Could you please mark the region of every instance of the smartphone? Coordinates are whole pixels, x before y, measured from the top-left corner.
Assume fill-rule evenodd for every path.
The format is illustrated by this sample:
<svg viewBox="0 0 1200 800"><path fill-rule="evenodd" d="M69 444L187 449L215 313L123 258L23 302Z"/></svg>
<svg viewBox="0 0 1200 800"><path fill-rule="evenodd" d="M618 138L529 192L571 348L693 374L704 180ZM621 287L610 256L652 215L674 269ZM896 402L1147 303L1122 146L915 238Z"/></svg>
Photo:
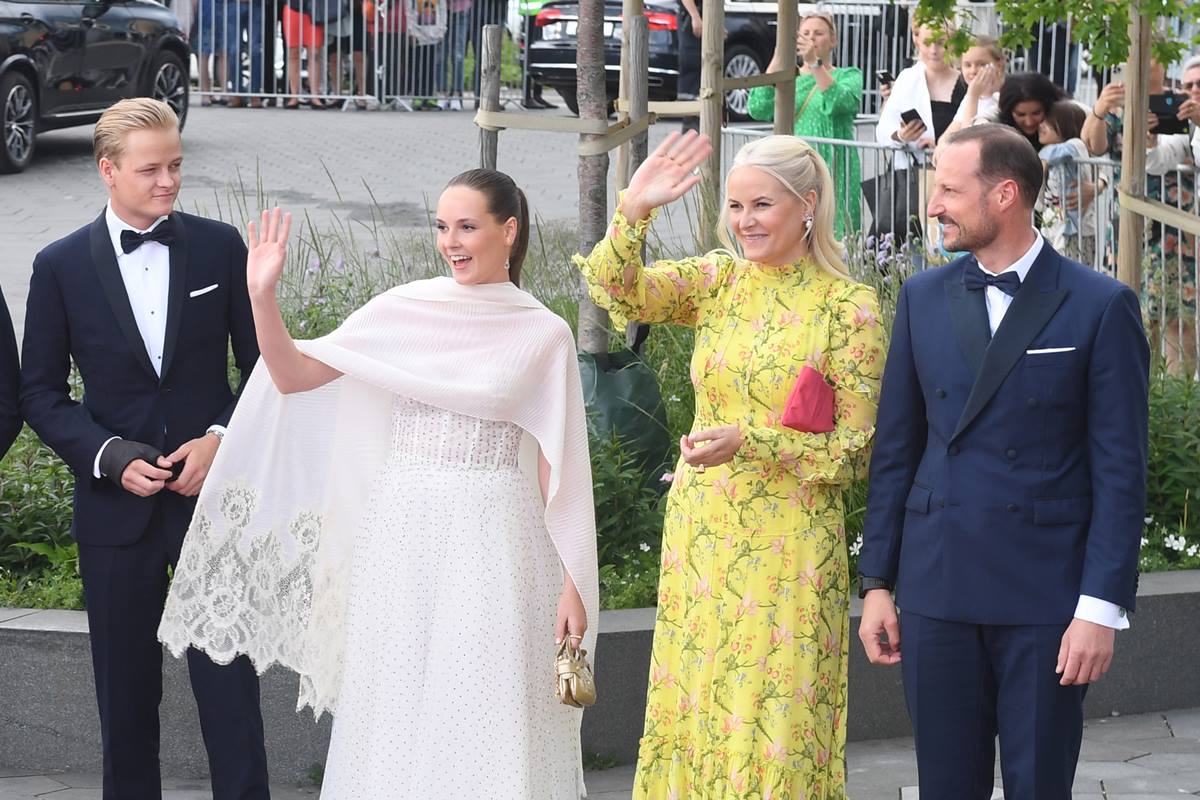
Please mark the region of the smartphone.
<svg viewBox="0 0 1200 800"><path fill-rule="evenodd" d="M894 83L895 79L891 72L886 69L880 69L875 72L879 84L890 84Z"/></svg>
<svg viewBox="0 0 1200 800"><path fill-rule="evenodd" d="M908 123L915 121L922 122L918 111L914 108L911 108L901 113L901 118L903 122Z"/></svg>
<svg viewBox="0 0 1200 800"><path fill-rule="evenodd" d="M1155 114L1158 118L1158 124L1154 132L1158 134L1186 134L1189 130L1188 121L1178 119L1177 115L1181 105L1188 99L1187 95L1170 92L1166 93L1149 95L1149 111Z"/></svg>

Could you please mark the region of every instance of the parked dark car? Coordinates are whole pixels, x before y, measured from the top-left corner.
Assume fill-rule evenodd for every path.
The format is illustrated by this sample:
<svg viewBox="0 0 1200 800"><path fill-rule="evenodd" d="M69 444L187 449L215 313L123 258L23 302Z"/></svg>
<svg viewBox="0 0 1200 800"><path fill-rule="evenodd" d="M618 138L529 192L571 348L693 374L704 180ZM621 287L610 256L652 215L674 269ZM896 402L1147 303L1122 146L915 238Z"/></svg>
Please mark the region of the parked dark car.
<svg viewBox="0 0 1200 800"><path fill-rule="evenodd" d="M33 160L37 132L94 123L104 109L124 97L151 96L171 104L183 124L187 112L189 81L189 50L173 13L153 0L0 0L0 146L0 173L19 172Z"/></svg>
<svg viewBox="0 0 1200 800"><path fill-rule="evenodd" d="M532 79L556 90L573 113L578 113L576 90L576 33L578 22L578 3L573 0L552 0L543 5L534 22L540 33L529 47L529 71ZM649 96L651 100L676 100L678 74L678 23L680 4L674 0L652 0L644 5L649 24ZM726 14L725 74L730 77L760 74L769 62L774 46L774 34L764 17L741 14ZM621 3L610 0L605 4L604 41L606 72L606 90L610 100L618 95L621 36ZM746 91L728 92L727 103L732 118L743 118L746 111Z"/></svg>
<svg viewBox="0 0 1200 800"><path fill-rule="evenodd" d="M908 61L908 11L902 5L829 5L839 30L838 63L859 66L870 82L876 69L887 68L896 74ZM578 0L551 0L543 5L534 22L540 34L531 37L528 60L531 79L558 91L572 112L578 113L576 87ZM778 6L776 2L751 2L725 0L725 76L740 77L762 73L772 58L775 44ZM678 74L678 19L681 5L675 0L649 0L644 5L649 24L649 96L651 100L675 100ZM611 100L618 95L622 6L619 0L606 0L603 32L608 96ZM748 90L726 92L726 107L729 120L739 121L747 119ZM878 90L869 84L863 112ZM800 3L801 14L815 5Z"/></svg>

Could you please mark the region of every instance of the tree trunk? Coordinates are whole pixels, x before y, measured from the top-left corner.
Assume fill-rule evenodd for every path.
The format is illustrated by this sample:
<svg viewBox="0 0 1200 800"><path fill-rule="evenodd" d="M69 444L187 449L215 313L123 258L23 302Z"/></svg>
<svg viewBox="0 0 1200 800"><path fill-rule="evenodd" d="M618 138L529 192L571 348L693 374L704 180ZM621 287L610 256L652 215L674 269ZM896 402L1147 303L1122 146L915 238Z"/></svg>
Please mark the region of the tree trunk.
<svg viewBox="0 0 1200 800"><path fill-rule="evenodd" d="M604 13L604 0L580 0L577 39L578 70L576 74L580 119L607 120L607 101L602 29ZM607 218L607 177L610 157L606 154L578 157L580 252L586 254L605 236ZM588 299L586 294L579 304L578 347L580 351L594 353L607 352L609 341L607 314ZM598 138L591 134L581 134L582 142Z"/></svg>
<svg viewBox="0 0 1200 800"><path fill-rule="evenodd" d="M773 133L781 135L793 135L796 109L795 83L795 69L793 68L793 77L790 81L776 86ZM776 52L794 53L795 48L798 19L798 5L793 2L781 2L779 6L777 21ZM783 60L785 69L793 64L795 59L789 58Z"/></svg>
<svg viewBox="0 0 1200 800"><path fill-rule="evenodd" d="M483 30L483 44L481 58L481 108L488 111L500 111L501 74L500 72L502 32L499 25L486 25ZM498 131L480 128L480 167L487 169L496 169L498 150Z"/></svg>
<svg viewBox="0 0 1200 800"><path fill-rule="evenodd" d="M700 230L697 239L703 250L710 250L717 245L716 230L720 207L721 175L721 127L724 108L723 75L724 53L724 4L719 0L706 0L702 7L702 39L700 132L710 139L713 152L700 168L702 178L699 188L699 212Z"/></svg>
<svg viewBox="0 0 1200 800"><path fill-rule="evenodd" d="M1130 11L1130 45L1129 58L1125 71L1126 93L1124 117L1120 190L1127 195L1140 198L1145 196L1145 164L1148 110L1145 103L1150 54L1150 24L1135 8ZM1117 266L1117 278L1140 294L1145 219L1142 215L1122 205L1119 211Z"/></svg>

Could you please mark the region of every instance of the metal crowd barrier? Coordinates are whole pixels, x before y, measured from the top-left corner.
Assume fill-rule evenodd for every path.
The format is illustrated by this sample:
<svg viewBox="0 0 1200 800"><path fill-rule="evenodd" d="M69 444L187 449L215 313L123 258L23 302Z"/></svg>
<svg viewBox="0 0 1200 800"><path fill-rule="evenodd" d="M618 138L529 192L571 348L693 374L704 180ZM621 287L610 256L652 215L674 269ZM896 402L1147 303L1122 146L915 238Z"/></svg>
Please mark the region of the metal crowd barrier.
<svg viewBox="0 0 1200 800"><path fill-rule="evenodd" d="M517 14L517 0L188 0L173 0L172 6L192 44L201 102L227 102L233 105L257 105L268 99L287 105L341 106L348 101L363 109L385 103L410 109L461 108L465 97L473 104L479 85L478 65L484 24L502 24L506 30L502 76L509 94L521 91L522 75L518 44L524 26L533 18Z"/></svg>
<svg viewBox="0 0 1200 800"><path fill-rule="evenodd" d="M201 99L230 98L236 104L267 98L321 103L354 100L359 104L392 103L411 108L455 107L478 94L478 54L484 24L502 24L507 31L502 73L508 98L518 94L529 81L520 53L541 0L168 0L192 42ZM835 0L819 4L801 3L801 12L817 8L833 14L840 36L834 62L862 68L866 84L862 113L876 113L880 104L876 70L889 69L894 75L912 62L911 20L917 0ZM1074 24L1069 16L1062 20L1047 20L1035 25L1031 46L1010 54L1010 71L1040 70L1083 101L1092 100L1109 75L1095 75L1082 59L1080 46L1070 41ZM977 32L995 35L1003 31L994 3L959 0L957 16ZM727 9L762 14L774 27L773 3L726 0ZM1192 33L1178 22L1180 36Z"/></svg>
<svg viewBox="0 0 1200 800"><path fill-rule="evenodd" d="M865 114L878 113L881 103L876 72L884 68L894 75L914 62L915 53L910 32L916 0L823 0L818 4L801 3L801 15L816 9L833 15L838 32L838 45L833 54L833 61L840 66L856 66L863 70L865 89L861 111ZM1094 69L1086 62L1082 47L1073 41L1075 23L1069 14L1062 19L1042 20L1029 31L1032 40L1029 46L1008 52L1008 72L1032 71L1043 73L1073 96L1084 102L1094 101L1102 87L1112 79L1110 71ZM1009 28L1001 20L994 2L957 1L956 14L959 24L970 28L974 34L998 37ZM1194 23L1174 20L1171 38L1189 37L1196 32ZM1175 77L1181 66L1175 64L1168 73ZM726 4L740 6L761 5L756 3Z"/></svg>
<svg viewBox="0 0 1200 800"><path fill-rule="evenodd" d="M926 208L933 177L932 167L924 162L902 170L895 169L901 147L873 142L803 137L822 152L833 174L854 174L850 166L857 163L861 179L856 183L844 180L835 202L844 228L843 240L854 263L901 275L947 262L956 255L943 249L938 222L927 218ZM1200 349L1200 317L1196 301L1200 240L1178 230L1147 221L1144 241L1139 244L1144 255L1140 296L1146 330L1168 371L1199 378L1196 354ZM1115 278L1118 218L1119 162L1104 157L1079 159L1066 165L1049 167L1054 186L1064 187L1058 194L1044 190L1038 206L1038 222L1043 234L1061 253ZM1186 162L1147 179L1147 195L1188 213L1200 214L1196 188L1200 181L1196 166ZM722 129L722 171L726 176L738 149L749 141L772 133L761 126L741 126ZM851 208L858 209L859 225L851 225Z"/></svg>

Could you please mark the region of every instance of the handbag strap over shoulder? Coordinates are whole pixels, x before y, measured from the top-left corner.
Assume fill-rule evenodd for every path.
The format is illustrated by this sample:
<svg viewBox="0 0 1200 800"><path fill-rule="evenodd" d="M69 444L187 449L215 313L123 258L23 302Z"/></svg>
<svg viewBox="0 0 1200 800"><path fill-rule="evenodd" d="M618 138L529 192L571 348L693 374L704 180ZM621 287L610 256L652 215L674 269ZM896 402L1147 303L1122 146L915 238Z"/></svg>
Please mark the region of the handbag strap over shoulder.
<svg viewBox="0 0 1200 800"><path fill-rule="evenodd" d="M807 107L813 98L818 88L814 81L814 85L806 97L796 114L796 120L799 121Z"/></svg>

